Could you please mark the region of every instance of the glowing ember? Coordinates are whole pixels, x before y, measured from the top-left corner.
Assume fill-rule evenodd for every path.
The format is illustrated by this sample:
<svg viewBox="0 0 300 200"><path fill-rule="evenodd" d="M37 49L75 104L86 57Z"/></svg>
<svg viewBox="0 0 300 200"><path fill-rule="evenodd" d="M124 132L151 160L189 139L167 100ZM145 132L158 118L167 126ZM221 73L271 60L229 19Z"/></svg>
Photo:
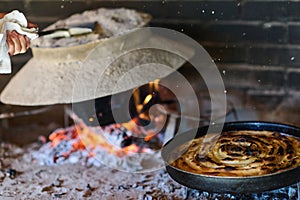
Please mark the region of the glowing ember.
<svg viewBox="0 0 300 200"><path fill-rule="evenodd" d="M39 151L34 153L33 156L41 165L49 165L81 162L84 164L99 166L104 162L106 164L112 164L112 167L121 167L119 165L126 170L136 171L143 169L142 165L143 159L151 157L159 160L160 154L157 150L161 148L162 144L163 132L157 134L153 131L146 131L141 127L137 126L133 119L129 122L122 124L112 124L103 128L97 127L89 127L82 123L63 129L59 129L53 132L49 137L50 141L42 146Z"/></svg>
<svg viewBox="0 0 300 200"><path fill-rule="evenodd" d="M124 151L128 153L135 153L139 152L140 154L140 150L141 148L140 147L134 144L132 144L122 149L124 150Z"/></svg>
<svg viewBox="0 0 300 200"><path fill-rule="evenodd" d="M140 144L135 144L132 135L131 131L135 131L135 135L144 135L145 132L146 131L133 125L134 121L129 121L131 122L126 123L124 127L119 124L115 124L104 128L104 134L97 133L90 128L83 124L76 125L72 127L65 129L60 129L52 133L49 137L51 147L55 147L61 142L65 140L72 141L72 149L68 152L62 153L62 156L66 157L70 155L73 151L87 150L91 152L91 155L93 155L93 150L98 147L100 147L106 151L107 153L111 153L117 156L122 156L127 155L132 153L136 153L147 152L150 148L144 146L148 146L146 143ZM150 132L144 139L144 141L148 142L157 135ZM127 141L125 139L131 138L129 145L121 145L122 142ZM112 134L116 134L114 139L110 139L115 136ZM100 127L96 130L100 131ZM117 142L119 138L121 141ZM125 126L128 129L124 129Z"/></svg>
<svg viewBox="0 0 300 200"><path fill-rule="evenodd" d="M51 147L55 147L61 142L65 140L72 141L72 146L73 148L68 152L64 153L65 157L69 155L71 153L78 150L92 150L97 147L99 146L105 149L109 152L113 152L114 153L119 154L115 148L104 139L101 135L94 132L84 124L79 124L72 127L70 127L66 129L60 129L52 133L49 137Z"/></svg>
<svg viewBox="0 0 300 200"><path fill-rule="evenodd" d="M144 141L148 142L149 141L156 136L156 133L153 133L149 132L148 135L145 136Z"/></svg>
<svg viewBox="0 0 300 200"><path fill-rule="evenodd" d="M39 153L34 156L39 163L49 165L67 163L74 163L80 161L84 163L92 162L99 166L101 162L113 166L120 165L128 171L128 167L133 171L142 169L143 159L147 159L154 167L161 164L157 160L160 156L159 150L162 148L166 128L165 124L167 116L160 112L148 114L148 108L155 98L154 94L149 94L141 101L140 91L138 89L133 95L136 105L137 113L132 120L121 124L113 124L103 127L89 127L74 113L70 110L66 110L70 117L76 122L75 125L64 129L58 129L49 136L50 141L42 146L39 151L44 153ZM150 84L152 91L157 88L158 80ZM141 119L150 123L147 127L140 126ZM89 118L88 121L94 120L94 118Z"/></svg>

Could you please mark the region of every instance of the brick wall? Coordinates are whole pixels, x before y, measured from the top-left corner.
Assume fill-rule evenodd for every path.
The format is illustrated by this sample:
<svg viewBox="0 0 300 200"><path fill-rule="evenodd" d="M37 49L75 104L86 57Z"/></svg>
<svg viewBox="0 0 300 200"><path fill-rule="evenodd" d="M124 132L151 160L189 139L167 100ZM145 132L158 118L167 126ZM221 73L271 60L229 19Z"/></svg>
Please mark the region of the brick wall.
<svg viewBox="0 0 300 200"><path fill-rule="evenodd" d="M300 96L300 14L300 0L274 0L183 0L179 1L169 0L147 0L143 1L131 0L17 0L0 0L0 11L7 12L17 9L25 13L29 20L38 24L41 29L58 20L67 17L72 14L101 7L122 7L131 8L150 13L154 17L150 25L174 29L184 33L198 41L209 53L216 62L223 77L227 92L233 96L247 108L253 110L260 111L261 119L299 124L299 98L295 98L291 95ZM0 75L0 91L10 79L32 56L30 51L23 55L13 56L14 73L10 75ZM199 77L195 77L190 65L180 68L181 72L191 76L191 80L197 83ZM42 133L50 133L53 128L39 129L35 127L35 134L31 133L35 138ZM9 129L3 129L3 133L10 135L16 134L14 130L10 132ZM0 119L0 127L4 127L6 121ZM277 109L277 105L283 102L283 109ZM0 104L0 108L6 112L7 108ZM246 119L254 120L246 113ZM20 137L24 136L24 132L21 128ZM57 123L63 125L63 121L59 119ZM55 118L63 118L62 113ZM279 121L278 115L282 115ZM6 138L2 133L1 137Z"/></svg>
<svg viewBox="0 0 300 200"><path fill-rule="evenodd" d="M14 1L8 0L0 1L0 10L5 12L14 9L18 9L26 13L30 20L38 24L43 28L59 19L64 18L74 13L101 7L124 7L131 8L150 13L154 17L150 25L174 29L184 33L190 36L202 44L216 62L222 72L223 70L228 71L224 77L227 87L236 87L277 90L290 88L296 90L300 89L300 84L297 84L300 77L300 73L299 69L300 63L300 19L300 1L274 0L186 0L182 1L160 0L150 0L144 1L130 0L120 1L98 0L18 0ZM17 59L16 65L22 66L22 57ZM23 59L30 57L30 52L28 56Z"/></svg>

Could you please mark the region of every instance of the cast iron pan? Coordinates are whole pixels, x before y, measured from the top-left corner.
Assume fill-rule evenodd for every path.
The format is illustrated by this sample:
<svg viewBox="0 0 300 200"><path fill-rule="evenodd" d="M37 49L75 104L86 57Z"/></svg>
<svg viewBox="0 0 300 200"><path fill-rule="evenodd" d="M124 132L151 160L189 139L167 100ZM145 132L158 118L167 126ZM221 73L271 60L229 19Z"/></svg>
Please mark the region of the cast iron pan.
<svg viewBox="0 0 300 200"><path fill-rule="evenodd" d="M243 193L257 193L265 191L268 191L284 187L294 184L300 181L300 165L296 168L289 170L261 176L241 177L226 177L206 175L197 174L185 171L171 166L168 162L170 154L174 149L194 138L197 138L207 133L208 127L202 127L196 130L192 130L178 135L164 145L162 152L162 157L166 165L166 169L170 176L177 182L187 187L209 192L238 194ZM224 124L223 131L253 130L265 130L283 133L300 138L300 128L293 126L283 124L266 122L246 121L248 122L230 122ZM195 131L197 132L195 137Z"/></svg>

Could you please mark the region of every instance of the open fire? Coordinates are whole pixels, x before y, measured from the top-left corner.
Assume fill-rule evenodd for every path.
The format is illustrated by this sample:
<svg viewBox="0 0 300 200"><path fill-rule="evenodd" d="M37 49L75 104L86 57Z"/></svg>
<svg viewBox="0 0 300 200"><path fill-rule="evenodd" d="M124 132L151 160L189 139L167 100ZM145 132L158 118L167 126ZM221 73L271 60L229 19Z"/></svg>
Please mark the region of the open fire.
<svg viewBox="0 0 300 200"><path fill-rule="evenodd" d="M29 191L21 196L27 195L35 198L38 194L42 197L52 195L53 198L76 197L75 199L84 197L112 199L124 199L124 193L133 199L247 199L257 199L261 200L268 199L287 199L296 200L298 197L297 184L276 190L262 193L252 194L242 194L236 195L230 194L212 193L190 189L173 181L163 168L163 164L159 162L160 160L160 153L158 150L164 142L170 122L168 117L166 126L158 132L156 129L161 127L161 123L164 122L165 115L151 115L145 107L148 107L150 102L156 101L156 93L149 93L142 96L140 91L140 96L139 103L132 103L146 112L133 115L132 120L122 123L113 123L109 125L92 127L87 125L77 118L74 113L67 113L76 121L75 125L65 128L58 129L49 136L48 141L44 140L43 145L36 148L30 148L29 153L19 160L13 165L5 171L7 177L4 180L4 185L10 185L3 190L5 195L14 193L21 184L15 184L15 181L21 183L27 183L21 191ZM123 173L115 168L125 171L138 172L144 172L146 168L150 170L161 165L161 170L144 174ZM139 125L151 119L157 127L151 127L147 129ZM8 178L16 173L15 178ZM91 117L89 121L96 119ZM20 166L20 160L24 161ZM61 165L59 166L47 166L49 165ZM32 161L37 163L32 165ZM112 168L104 167L108 166Z"/></svg>
<svg viewBox="0 0 300 200"><path fill-rule="evenodd" d="M93 165L98 166L102 164L108 164L114 168L120 168L126 171L137 171L145 169L148 166L143 166L143 162L150 157L159 159L160 155L158 151L162 146L163 142L164 132L157 133L156 135L154 130L145 131L142 128L128 129L135 122L130 122L122 124L112 124L105 127L89 127L82 123L63 129L59 129L53 132L49 137L49 142L43 144L39 150L33 153L33 157L42 165L49 165L80 162L85 165ZM144 133L149 133L148 135L144 135Z"/></svg>
<svg viewBox="0 0 300 200"><path fill-rule="evenodd" d="M133 92L133 103L136 109L131 120L123 123L115 123L104 126L88 126L71 111L68 111L70 116L76 122L73 126L59 129L50 134L48 143L46 141L39 150L33 153L33 157L42 165L50 165L81 162L82 164L98 166L102 164L107 164L112 167L121 169L127 171L138 171L149 167L144 165L148 158L154 159L153 166L159 162L159 167L162 166L159 149L160 150L164 142L166 115L161 112L149 113L150 103L157 102L154 98L158 98L155 92L158 88L158 82L157 80L149 84L148 94L143 96L141 91L138 89ZM141 126L147 124L152 121L154 122L148 127ZM92 117L88 120L94 120Z"/></svg>

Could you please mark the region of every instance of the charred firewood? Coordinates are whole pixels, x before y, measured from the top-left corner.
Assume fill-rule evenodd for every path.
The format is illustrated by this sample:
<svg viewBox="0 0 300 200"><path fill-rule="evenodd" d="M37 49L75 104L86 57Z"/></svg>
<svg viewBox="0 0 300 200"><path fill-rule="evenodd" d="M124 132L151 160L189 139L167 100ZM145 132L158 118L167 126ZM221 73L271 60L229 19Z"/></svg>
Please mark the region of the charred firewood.
<svg viewBox="0 0 300 200"><path fill-rule="evenodd" d="M6 176L12 179L16 177L17 173L18 172L14 169L6 169L5 172Z"/></svg>

